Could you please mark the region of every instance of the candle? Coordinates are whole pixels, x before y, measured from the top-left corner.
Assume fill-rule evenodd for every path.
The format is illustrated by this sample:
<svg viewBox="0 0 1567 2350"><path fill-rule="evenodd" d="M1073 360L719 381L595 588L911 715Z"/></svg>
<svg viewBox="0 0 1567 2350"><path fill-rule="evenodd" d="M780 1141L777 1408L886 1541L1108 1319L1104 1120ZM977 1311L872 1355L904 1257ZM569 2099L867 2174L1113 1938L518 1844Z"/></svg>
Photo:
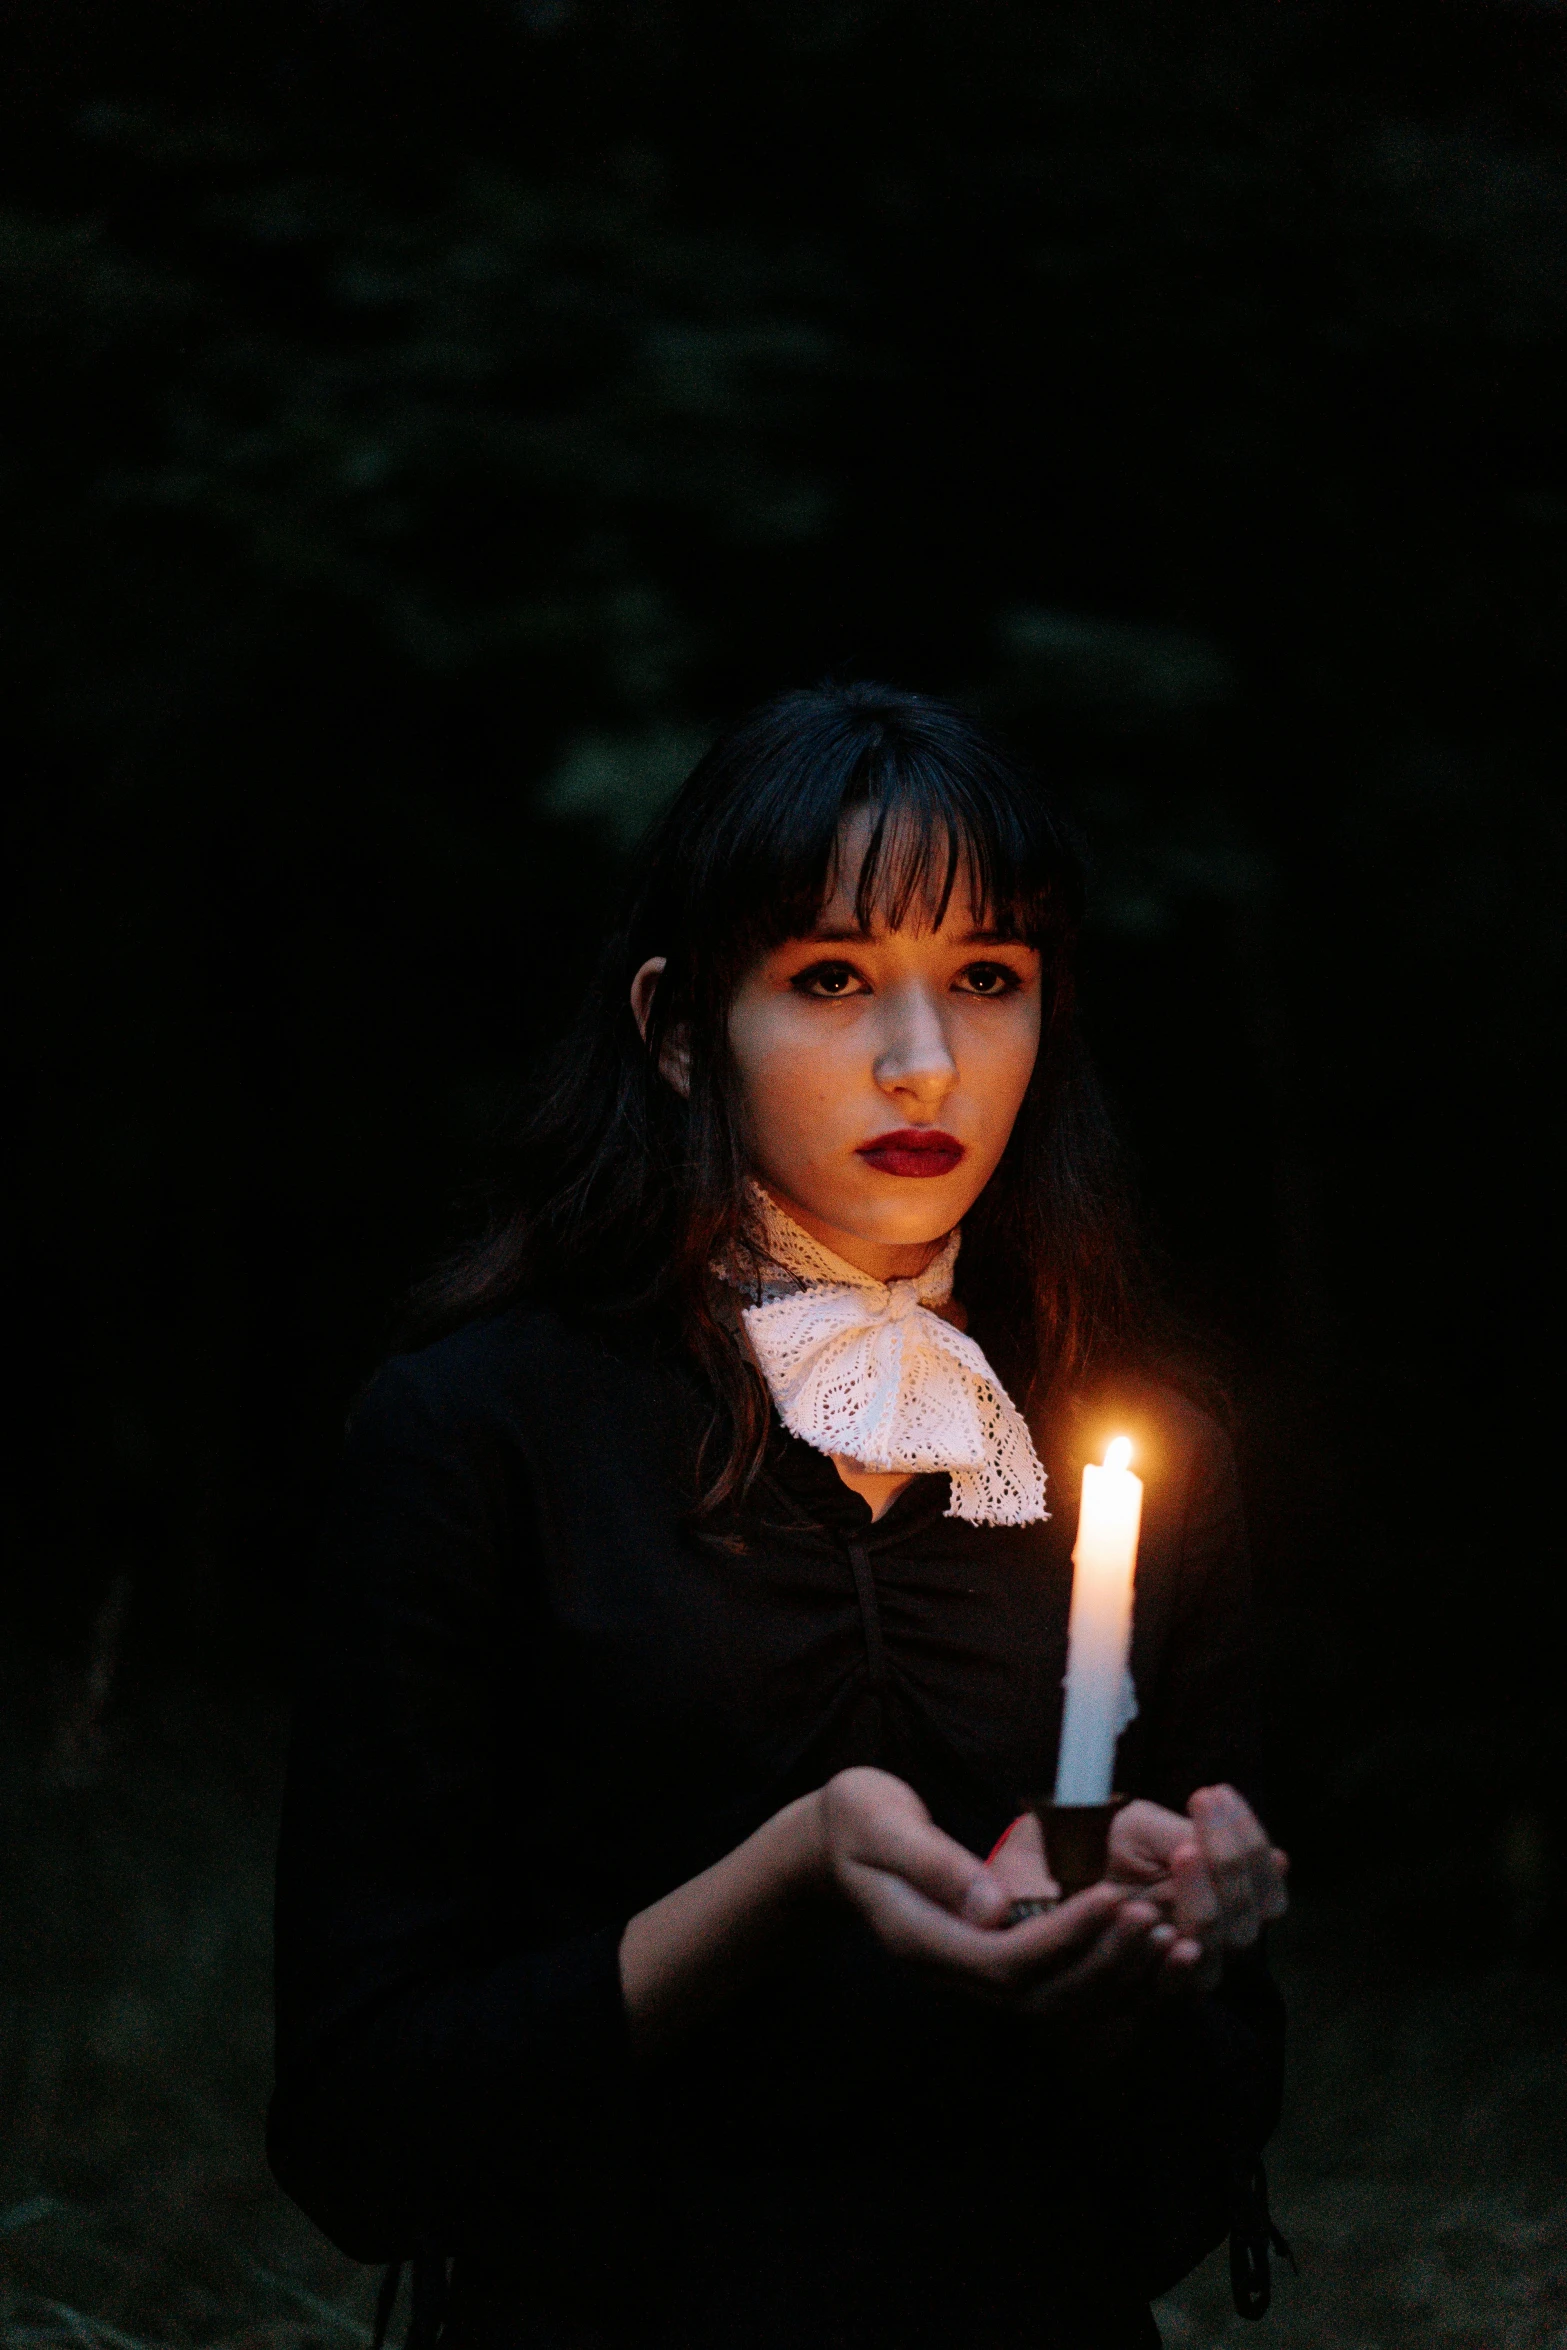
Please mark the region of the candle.
<svg viewBox="0 0 1567 2350"><path fill-rule="evenodd" d="M1056 1804L1087 1805L1106 1803L1112 1792L1116 1745L1120 1734L1137 1712L1128 1668L1133 1590L1143 1486L1129 1468L1132 1446L1124 1436L1107 1445L1104 1466L1089 1463L1084 1469L1080 1520L1075 1547L1065 1699L1055 1792Z"/></svg>

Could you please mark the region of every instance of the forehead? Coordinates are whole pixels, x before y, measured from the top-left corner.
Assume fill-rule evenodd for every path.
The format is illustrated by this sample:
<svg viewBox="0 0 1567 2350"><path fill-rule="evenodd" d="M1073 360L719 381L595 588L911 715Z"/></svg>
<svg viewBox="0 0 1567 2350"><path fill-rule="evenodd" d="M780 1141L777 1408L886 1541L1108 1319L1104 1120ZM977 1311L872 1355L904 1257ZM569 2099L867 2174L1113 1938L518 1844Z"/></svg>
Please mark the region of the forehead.
<svg viewBox="0 0 1567 2350"><path fill-rule="evenodd" d="M851 810L840 825L814 929L847 936L892 931L916 933L1015 935L1015 926L989 906L969 850L962 840L895 811L885 816L864 807Z"/></svg>

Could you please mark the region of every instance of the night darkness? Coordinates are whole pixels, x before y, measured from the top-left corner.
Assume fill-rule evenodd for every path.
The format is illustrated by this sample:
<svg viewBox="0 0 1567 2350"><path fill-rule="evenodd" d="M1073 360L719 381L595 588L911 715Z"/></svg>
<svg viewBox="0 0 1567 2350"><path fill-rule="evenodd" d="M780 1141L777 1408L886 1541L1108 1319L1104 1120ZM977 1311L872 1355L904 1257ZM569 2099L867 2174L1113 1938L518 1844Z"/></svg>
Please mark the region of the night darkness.
<svg viewBox="0 0 1567 2350"><path fill-rule="evenodd" d="M9 1095L13 1243L7 1803L13 1820L0 2232L16 2214L15 2341L65 2341L43 2303L152 2343L326 2343L359 2318L364 2288L266 2194L252 2137L263 2054L264 1879L288 1619L346 1410L586 973L646 817L725 718L781 685L865 675L965 699L1019 744L1076 808L1095 860L1086 1013L1172 1290L1231 1400L1269 1633L1274 1825L1297 1859L1295 2103L1280 2158L1308 2270L1270 2323L1283 2346L1554 2344L1567 2315L1558 2118L1567 1823L1556 1464L1567 484L1567 13L1553 5L844 0L178 4L12 10L0 140ZM1164 2321L1171 2343L1230 2338L1197 2287ZM1501 2218L1461 2205L1471 2171L1490 2180Z"/></svg>

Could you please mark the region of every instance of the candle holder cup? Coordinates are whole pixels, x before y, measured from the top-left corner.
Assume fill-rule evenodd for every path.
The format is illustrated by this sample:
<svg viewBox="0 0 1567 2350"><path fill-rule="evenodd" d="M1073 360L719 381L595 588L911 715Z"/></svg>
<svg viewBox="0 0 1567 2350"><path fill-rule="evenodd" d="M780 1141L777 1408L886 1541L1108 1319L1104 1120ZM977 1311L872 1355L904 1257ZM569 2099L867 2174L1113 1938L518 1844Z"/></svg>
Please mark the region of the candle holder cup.
<svg viewBox="0 0 1567 2350"><path fill-rule="evenodd" d="M1104 1879L1108 1857L1108 1844L1113 1819L1129 1798L1117 1794L1104 1803L1092 1805L1063 1805L1043 1797L1032 1799L1028 1806L1040 1822L1047 1864L1064 1900ZM1007 1922L1015 1924L1046 1913L1057 1905L1053 1899L1027 1898L1014 1901Z"/></svg>
<svg viewBox="0 0 1567 2350"><path fill-rule="evenodd" d="M1065 1899L1101 1881L1106 1873L1109 1838L1114 1817L1129 1799L1123 1795L1114 1795L1102 1804L1084 1805L1059 1804L1051 1800L1037 1800L1031 1805L1041 1826L1047 1863L1053 1876Z"/></svg>

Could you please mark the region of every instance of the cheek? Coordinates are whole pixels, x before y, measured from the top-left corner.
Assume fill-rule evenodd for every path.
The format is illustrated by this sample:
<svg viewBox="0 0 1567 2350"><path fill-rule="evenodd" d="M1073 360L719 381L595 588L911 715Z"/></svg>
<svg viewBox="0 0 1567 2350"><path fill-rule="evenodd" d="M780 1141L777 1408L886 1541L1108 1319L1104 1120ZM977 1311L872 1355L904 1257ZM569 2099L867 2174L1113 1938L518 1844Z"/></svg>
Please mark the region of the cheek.
<svg viewBox="0 0 1567 2350"><path fill-rule="evenodd" d="M1028 1087L1037 1058L1040 1036L1040 1021L1037 1004L1002 1023L998 1022L976 1039L972 1065L974 1091L983 1103L987 1116L1010 1127Z"/></svg>
<svg viewBox="0 0 1567 2350"><path fill-rule="evenodd" d="M846 1092L844 1060L853 1061L853 1053L833 1050L842 1040L817 1033L805 1039L788 1015L791 1007L758 1009L741 1005L730 1020L730 1041L741 1080L747 1131L752 1145L765 1159L797 1159L822 1139L824 1127Z"/></svg>
<svg viewBox="0 0 1567 2350"><path fill-rule="evenodd" d="M730 1044L739 1071L746 1125L754 1141L787 1123L791 1108L802 1091L802 1056L794 1046L786 1025L770 1014L771 1007L737 1005L730 1022Z"/></svg>

